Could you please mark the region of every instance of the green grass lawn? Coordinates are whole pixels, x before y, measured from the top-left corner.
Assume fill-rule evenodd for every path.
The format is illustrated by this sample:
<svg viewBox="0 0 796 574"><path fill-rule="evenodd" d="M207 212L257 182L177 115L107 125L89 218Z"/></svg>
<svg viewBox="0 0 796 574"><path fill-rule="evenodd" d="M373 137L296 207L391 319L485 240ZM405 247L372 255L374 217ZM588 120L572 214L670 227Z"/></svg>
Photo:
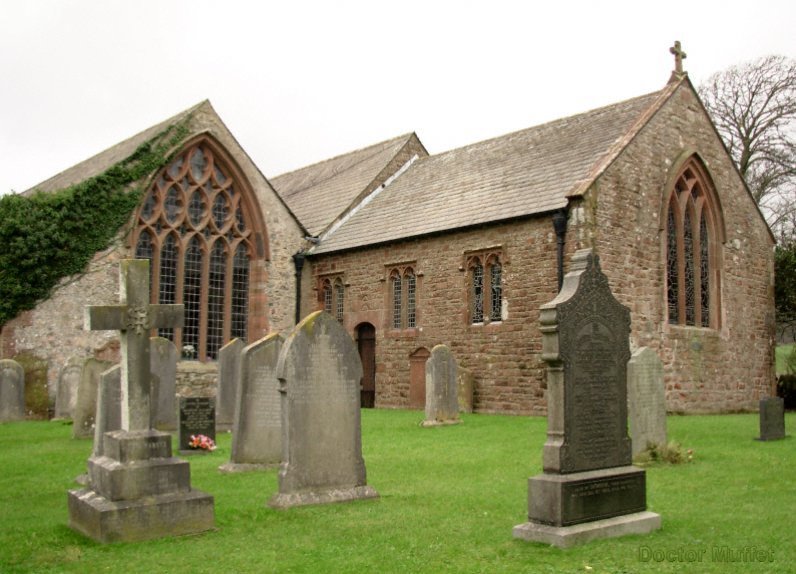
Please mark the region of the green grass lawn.
<svg viewBox="0 0 796 574"><path fill-rule="evenodd" d="M232 475L219 473L216 468L229 459L230 435L219 436L219 449L211 454L190 457L193 486L215 495L216 530L199 535L137 543L99 545L68 529L67 491L85 468L91 441L70 439L70 427L56 421L0 424L0 572L119 572L124 574L167 572L215 573L260 572L614 572L796 572L796 545L793 537L796 502L796 442L793 438L767 443L753 441L759 430L757 415L669 417L669 437L694 450L694 463L647 468L649 509L662 515L664 528L650 535L604 540L565 550L513 539L512 527L526 520L527 478L541 471L540 455L546 428L545 418L475 415L465 416L463 425L439 428L419 428L422 413L409 411L363 410L363 447L369 482L382 496L377 500L275 511L264 504L277 490L277 471ZM726 561L733 558L755 557L758 551L772 562ZM789 412L786 425L793 430L796 416Z"/></svg>

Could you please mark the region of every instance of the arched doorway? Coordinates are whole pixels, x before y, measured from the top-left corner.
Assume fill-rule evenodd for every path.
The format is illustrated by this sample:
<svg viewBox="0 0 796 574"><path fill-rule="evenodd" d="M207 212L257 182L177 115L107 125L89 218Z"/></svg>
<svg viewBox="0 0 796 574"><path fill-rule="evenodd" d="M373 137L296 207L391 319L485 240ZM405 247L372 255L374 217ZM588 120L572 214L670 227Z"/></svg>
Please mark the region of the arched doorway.
<svg viewBox="0 0 796 574"><path fill-rule="evenodd" d="M409 406L413 409L424 409L426 396L425 381L425 366L430 354L429 350L424 347L419 348L410 355L410 375Z"/></svg>
<svg viewBox="0 0 796 574"><path fill-rule="evenodd" d="M361 407L366 408L375 408L375 380L376 364L375 355L376 331L374 326L369 323L361 323L356 329L358 349L363 369L363 375L361 383Z"/></svg>

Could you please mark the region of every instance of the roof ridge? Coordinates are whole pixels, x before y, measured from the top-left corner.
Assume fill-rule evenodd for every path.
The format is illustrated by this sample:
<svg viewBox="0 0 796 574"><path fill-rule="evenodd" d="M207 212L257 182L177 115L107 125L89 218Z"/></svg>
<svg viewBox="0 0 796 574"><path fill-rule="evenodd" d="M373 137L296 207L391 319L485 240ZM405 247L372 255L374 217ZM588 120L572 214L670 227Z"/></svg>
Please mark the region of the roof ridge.
<svg viewBox="0 0 796 574"><path fill-rule="evenodd" d="M403 140L409 140L415 132L408 132L398 136L353 150L306 165L290 171L284 172L270 178L272 180L281 178L285 176L298 173L328 163L338 160L345 157L363 152L371 148L375 148ZM373 157L371 155L367 157Z"/></svg>

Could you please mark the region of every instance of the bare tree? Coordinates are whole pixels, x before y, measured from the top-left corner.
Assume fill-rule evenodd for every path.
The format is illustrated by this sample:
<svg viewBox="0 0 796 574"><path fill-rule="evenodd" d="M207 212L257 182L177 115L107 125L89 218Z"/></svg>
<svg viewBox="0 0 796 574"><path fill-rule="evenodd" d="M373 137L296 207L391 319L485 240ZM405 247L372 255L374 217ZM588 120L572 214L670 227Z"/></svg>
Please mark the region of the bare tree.
<svg viewBox="0 0 796 574"><path fill-rule="evenodd" d="M712 76L697 89L703 101L740 172L775 233L783 240L793 240L796 230L796 126L796 60L780 56L767 56L754 61L731 67Z"/></svg>

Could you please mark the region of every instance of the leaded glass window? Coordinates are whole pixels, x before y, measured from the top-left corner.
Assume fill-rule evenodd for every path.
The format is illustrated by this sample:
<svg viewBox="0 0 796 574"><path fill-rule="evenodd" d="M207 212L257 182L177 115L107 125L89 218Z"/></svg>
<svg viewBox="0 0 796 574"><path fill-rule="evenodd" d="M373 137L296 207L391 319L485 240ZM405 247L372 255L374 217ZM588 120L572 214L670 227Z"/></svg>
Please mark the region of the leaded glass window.
<svg viewBox="0 0 796 574"><path fill-rule="evenodd" d="M342 323L344 318L344 286L341 278L335 280L334 288L335 302L335 315L338 321Z"/></svg>
<svg viewBox="0 0 796 574"><path fill-rule="evenodd" d="M393 312L392 327L399 330L402 326L403 289L402 278L396 271L391 277L392 287L392 306Z"/></svg>
<svg viewBox="0 0 796 574"><path fill-rule="evenodd" d="M711 212L711 205L706 192L706 183L696 165L690 164L681 173L670 195L667 210L665 235L667 316L670 323L690 326L709 327L714 326L717 314L713 312L718 291L714 287L712 278L716 272L712 252L712 241L715 217Z"/></svg>
<svg viewBox="0 0 796 574"><path fill-rule="evenodd" d="M237 186L241 184L215 144L208 138L191 144L156 176L146 193L139 211L133 237L136 258L149 258L153 303L180 303L185 305L185 320L183 328L158 330L158 334L169 338L180 348L190 345L200 360L215 359L219 348L234 337L248 339L250 326L249 315L250 290L252 286L252 267L254 228L250 208Z"/></svg>
<svg viewBox="0 0 796 574"><path fill-rule="evenodd" d="M333 303L333 294L331 282L328 279L324 281L322 289L322 294L323 308L325 312L331 314L333 309L332 307Z"/></svg>
<svg viewBox="0 0 796 574"><path fill-rule="evenodd" d="M472 267L471 276L471 305L472 309L471 313L472 319L472 323L479 323L483 322L484 297L483 280L484 278L483 267L479 261Z"/></svg>
<svg viewBox="0 0 796 574"><path fill-rule="evenodd" d="M501 321L502 288L501 279L502 268L499 262L494 261L491 265L490 270L490 321Z"/></svg>
<svg viewBox="0 0 796 574"><path fill-rule="evenodd" d="M408 269L405 276L406 288L406 324L407 328L416 328L416 277L412 270Z"/></svg>

